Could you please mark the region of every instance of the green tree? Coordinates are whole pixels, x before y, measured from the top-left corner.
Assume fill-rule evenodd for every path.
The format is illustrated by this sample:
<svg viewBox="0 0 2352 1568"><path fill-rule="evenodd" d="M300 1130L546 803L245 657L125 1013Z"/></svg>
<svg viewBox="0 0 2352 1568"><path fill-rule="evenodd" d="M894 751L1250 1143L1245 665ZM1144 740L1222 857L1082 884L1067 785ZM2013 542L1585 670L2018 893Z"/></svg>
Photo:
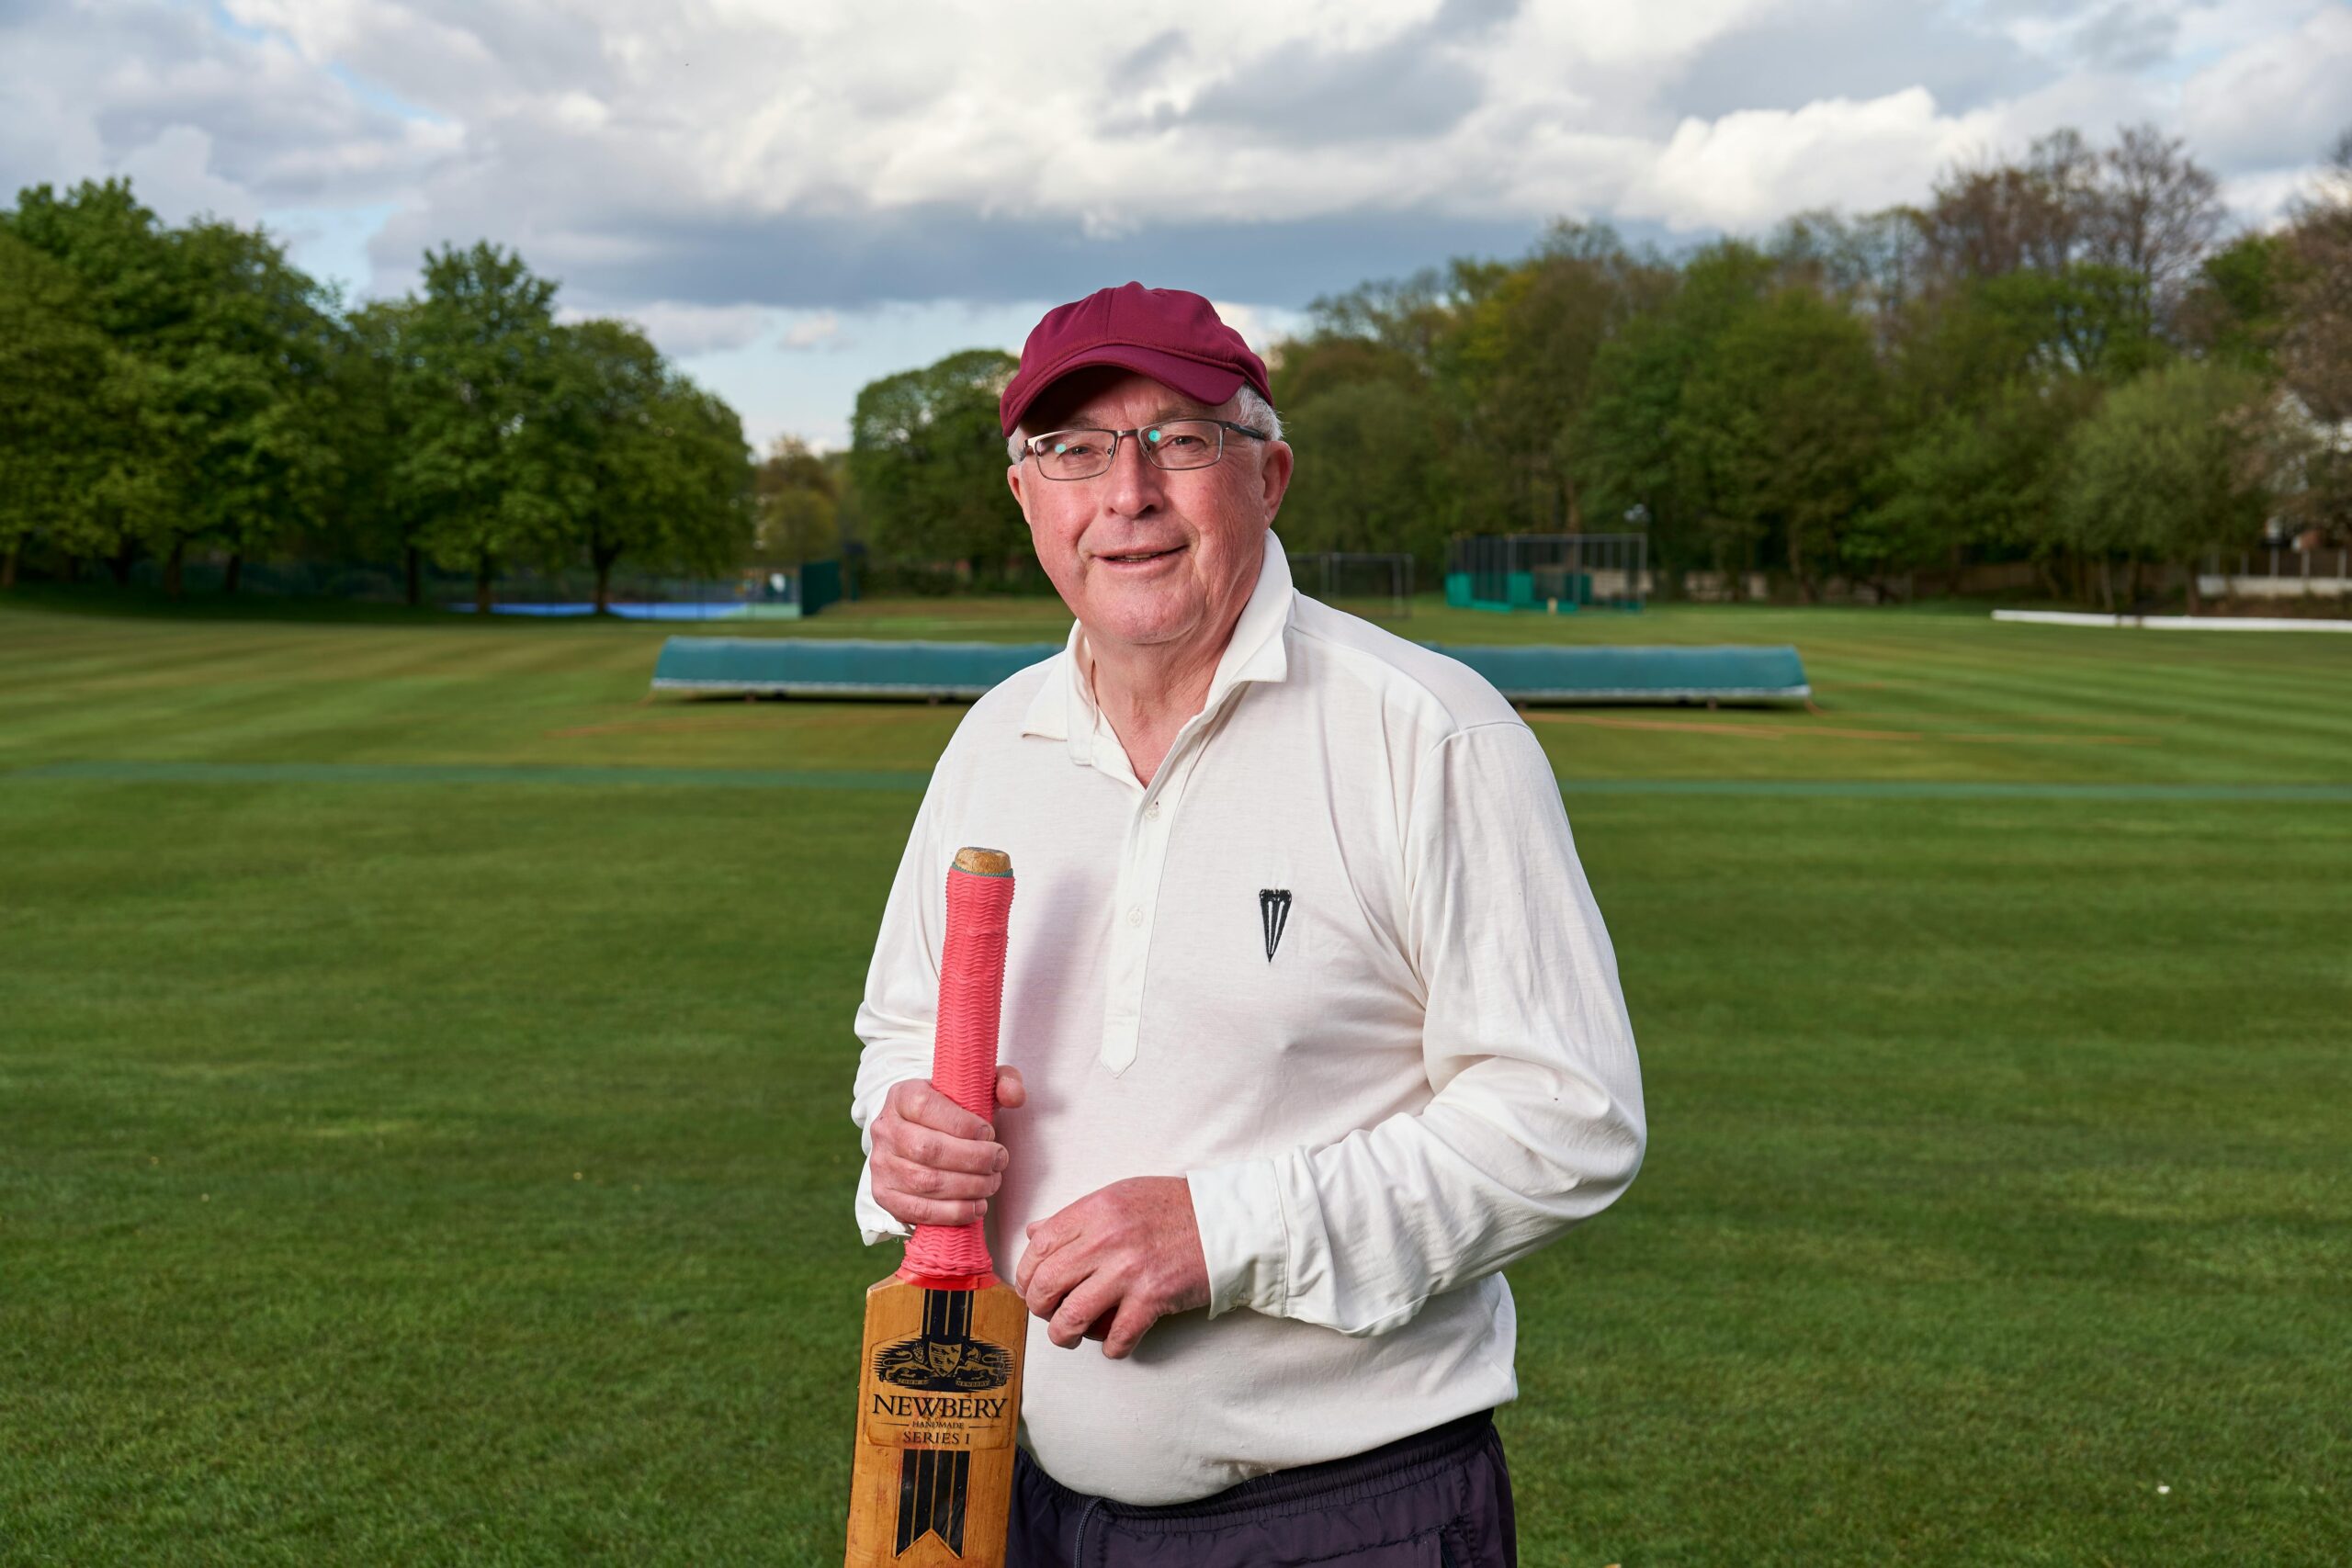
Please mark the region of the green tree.
<svg viewBox="0 0 2352 1568"><path fill-rule="evenodd" d="M1332 386L1295 407L1286 417L1286 434L1301 457L1279 519L1278 531L1293 551L1411 552L1426 581L1440 573L1452 520L1442 460L1439 415L1430 400L1391 379Z"/></svg>
<svg viewBox="0 0 2352 1568"><path fill-rule="evenodd" d="M172 503L149 514L148 544L165 558L165 587L176 595L185 551L193 541L210 541L230 551L232 571L247 554L295 533L320 527L337 485L336 406L329 374L342 332L331 297L287 260L282 248L264 234L206 220L172 235L189 306L185 318L164 334L163 372L154 383L151 414L164 430L172 473Z"/></svg>
<svg viewBox="0 0 2352 1568"><path fill-rule="evenodd" d="M1852 547L1858 558L1883 563L1883 570L1938 566L1955 570L1971 556L2045 558L2060 541L2050 525L2067 433L2080 414L2063 403L2082 399L2086 389L2079 385L2042 387L2018 377L1977 399L1953 404L1891 440L1885 468L1873 488L1879 499L1862 521L1863 536Z"/></svg>
<svg viewBox="0 0 2352 1568"><path fill-rule="evenodd" d="M107 416L87 435L97 447L98 474L81 525L66 545L69 570L84 550L106 557L118 583L128 582L142 536L168 524L183 456L175 450L170 403L171 340L190 315L186 272L167 229L133 197L128 181L85 182L62 195L45 184L20 191L15 209L0 215L0 230L47 255L74 276L94 323L108 345L102 399Z"/></svg>
<svg viewBox="0 0 2352 1568"><path fill-rule="evenodd" d="M660 469L665 479L658 493L665 509L666 525L660 548L663 560L705 576L720 576L740 570L752 547L757 526L751 454L737 412L723 400L674 371L667 378L656 412L666 456Z"/></svg>
<svg viewBox="0 0 2352 1568"><path fill-rule="evenodd" d="M1573 468L1584 488L1584 514L1608 525L1621 520L1648 531L1652 562L1670 592L1685 570L1707 567L1726 570L1745 564L1748 542L1742 526L1724 527L1743 504L1721 490L1731 476L1713 471L1686 437L1693 426L1686 412L1686 393L1694 378L1721 355L1723 339L1762 297L1773 279L1774 264L1751 245L1727 241L1694 254L1657 306L1634 316L1596 351L1589 401L1573 434Z"/></svg>
<svg viewBox="0 0 2352 1568"><path fill-rule="evenodd" d="M344 351L333 366L340 417L341 487L333 505L342 546L359 558L396 558L401 562L405 603L413 609L421 604L424 533L434 514L428 498L408 479L403 466L415 443L410 422L424 400L414 384L417 323L422 306L413 297L373 301L349 313Z"/></svg>
<svg viewBox="0 0 2352 1568"><path fill-rule="evenodd" d="M2277 349L2286 328L2292 265L2290 238L2285 234L2248 233L2207 257L2184 302L2180 317L2185 342L2199 355L2268 376L2276 373Z"/></svg>
<svg viewBox="0 0 2352 1568"><path fill-rule="evenodd" d="M1019 362L997 350L969 350L948 355L931 366L877 379L860 389L854 412L849 468L859 517L874 551L901 561L957 561L975 573L1003 570L1029 553L1026 529L1003 481L1004 448L997 413L999 395Z"/></svg>
<svg viewBox="0 0 2352 1568"><path fill-rule="evenodd" d="M2194 608L2196 558L2208 547L2244 538L2258 527L2265 509L2260 407L2266 391L2258 377L2227 366L2182 362L2154 369L2116 390L2071 435L2057 499L2059 520L2075 547L2098 563L2101 601L2112 610L2117 601L2110 566L2119 562L2127 570L2126 598L2136 602L2143 563L2174 563L2188 567Z"/></svg>
<svg viewBox="0 0 2352 1568"><path fill-rule="evenodd" d="M176 593L185 550L196 540L215 541L233 553L317 522L334 482L334 407L326 372L340 333L333 298L287 261L282 248L263 233L209 220L171 231L136 201L127 182L85 183L61 197L47 186L23 191L5 230L55 259L79 278L94 321L109 341L105 461L89 498L95 524L87 535L112 544L117 581L125 581L140 547L165 557L165 586Z"/></svg>
<svg viewBox="0 0 2352 1568"><path fill-rule="evenodd" d="M669 544L684 447L672 428L667 368L656 348L629 323L608 320L593 320L558 329L558 384L541 420L555 421L582 483L574 493L563 530L586 556L594 578L594 613L609 614L611 570L623 557L659 558Z"/></svg>
<svg viewBox="0 0 2352 1568"><path fill-rule="evenodd" d="M490 608L492 581L501 561L519 557L553 557L564 548L567 523L584 510L591 480L567 459L579 443L557 402L564 351L552 310L557 284L532 275L521 257L483 242L464 252L450 246L425 255L424 293L401 344L395 391L406 447L394 474L426 517L418 540L440 564L474 572L478 611Z"/></svg>
<svg viewBox="0 0 2352 1568"><path fill-rule="evenodd" d="M1453 318L1434 343L1438 384L1453 404L1459 429L1453 441L1455 489L1469 525L1482 531L1562 531L1587 527L1574 458L1575 430L1591 399L1594 364L1600 348L1642 302L1658 296L1666 281L1659 268L1633 256L1605 227L1557 225L1526 260L1511 265L1455 263Z"/></svg>
<svg viewBox="0 0 2352 1568"><path fill-rule="evenodd" d="M0 231L0 589L15 586L21 554L28 543L41 542L73 554L105 547L92 500L106 472L107 345L75 276L63 265L5 231Z"/></svg>
<svg viewBox="0 0 2352 1568"><path fill-rule="evenodd" d="M1867 482L1880 460L1882 386L1868 329L1849 310L1804 288L1789 286L1734 318L1687 380L1671 432L1706 501L1705 524L1729 559L1752 547L1775 551L1808 601L1817 599L1824 578L1847 568L1877 574L1909 563L1888 554L1885 536L1848 536L1865 503Z"/></svg>
<svg viewBox="0 0 2352 1568"><path fill-rule="evenodd" d="M799 437L777 435L755 470L754 484L757 516L756 554L762 565L797 569L808 561L832 558L841 553L839 467L815 452Z"/></svg>

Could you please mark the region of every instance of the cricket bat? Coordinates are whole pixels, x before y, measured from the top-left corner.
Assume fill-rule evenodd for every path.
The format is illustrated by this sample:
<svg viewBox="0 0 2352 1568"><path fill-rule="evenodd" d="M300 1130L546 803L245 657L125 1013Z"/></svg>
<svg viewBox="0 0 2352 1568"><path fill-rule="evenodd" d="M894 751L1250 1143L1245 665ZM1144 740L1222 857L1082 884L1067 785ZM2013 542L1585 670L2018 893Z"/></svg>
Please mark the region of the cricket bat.
<svg viewBox="0 0 2352 1568"><path fill-rule="evenodd" d="M1027 1314L1022 1296L995 1276L981 1224L959 1227L917 1226L900 1269L867 1292L846 1557L846 1568L931 1568L941 1563L1004 1568ZM1008 854L966 847L947 872L946 913L932 1084L967 1111L994 1122L996 1055L1013 876Z"/></svg>

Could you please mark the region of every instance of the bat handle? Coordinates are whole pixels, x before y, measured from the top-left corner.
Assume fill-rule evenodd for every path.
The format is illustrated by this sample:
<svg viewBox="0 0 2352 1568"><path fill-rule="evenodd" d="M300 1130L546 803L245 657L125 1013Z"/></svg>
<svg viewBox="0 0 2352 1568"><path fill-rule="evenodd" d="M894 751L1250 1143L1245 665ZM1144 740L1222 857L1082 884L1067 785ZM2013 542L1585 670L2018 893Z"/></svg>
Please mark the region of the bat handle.
<svg viewBox="0 0 2352 1568"><path fill-rule="evenodd" d="M1014 886L1010 856L996 851L966 847L958 852L947 874L945 936L941 963L932 1085L971 1113L992 1122L996 1112L995 1078L1010 908ZM982 1224L959 1226L919 1225L907 1247L903 1276L936 1280L980 1279L993 1272Z"/></svg>

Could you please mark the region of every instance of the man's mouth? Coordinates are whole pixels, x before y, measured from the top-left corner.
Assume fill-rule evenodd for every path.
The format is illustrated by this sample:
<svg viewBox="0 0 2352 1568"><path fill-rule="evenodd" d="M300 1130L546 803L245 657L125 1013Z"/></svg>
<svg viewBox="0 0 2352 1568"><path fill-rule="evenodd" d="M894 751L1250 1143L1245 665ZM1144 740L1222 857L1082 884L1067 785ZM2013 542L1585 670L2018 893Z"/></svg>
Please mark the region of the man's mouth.
<svg viewBox="0 0 2352 1568"><path fill-rule="evenodd" d="M1126 564L1137 564L1151 561L1179 553L1184 547L1181 545L1157 550L1140 551L1099 555L1096 558L1108 562Z"/></svg>

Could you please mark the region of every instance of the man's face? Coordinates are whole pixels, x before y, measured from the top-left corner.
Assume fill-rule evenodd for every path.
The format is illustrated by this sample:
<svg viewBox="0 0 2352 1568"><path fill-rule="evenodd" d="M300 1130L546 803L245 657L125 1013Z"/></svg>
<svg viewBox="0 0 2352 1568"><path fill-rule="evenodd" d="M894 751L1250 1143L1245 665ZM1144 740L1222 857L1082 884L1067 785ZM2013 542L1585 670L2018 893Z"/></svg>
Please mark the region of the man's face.
<svg viewBox="0 0 2352 1568"><path fill-rule="evenodd" d="M1148 646L1220 643L1257 582L1266 527L1272 521L1291 474L1290 448L1227 432L1222 461L1204 468L1164 470L1149 464L1134 438L1122 439L1111 470L1090 479L1057 480L1045 478L1028 459L1008 469L1008 479L1027 520L1041 565L1091 638ZM1176 417L1233 418L1231 407L1205 408L1146 376L1097 367L1055 382L1024 416L1022 427L1033 434L1077 426L1130 430Z"/></svg>

